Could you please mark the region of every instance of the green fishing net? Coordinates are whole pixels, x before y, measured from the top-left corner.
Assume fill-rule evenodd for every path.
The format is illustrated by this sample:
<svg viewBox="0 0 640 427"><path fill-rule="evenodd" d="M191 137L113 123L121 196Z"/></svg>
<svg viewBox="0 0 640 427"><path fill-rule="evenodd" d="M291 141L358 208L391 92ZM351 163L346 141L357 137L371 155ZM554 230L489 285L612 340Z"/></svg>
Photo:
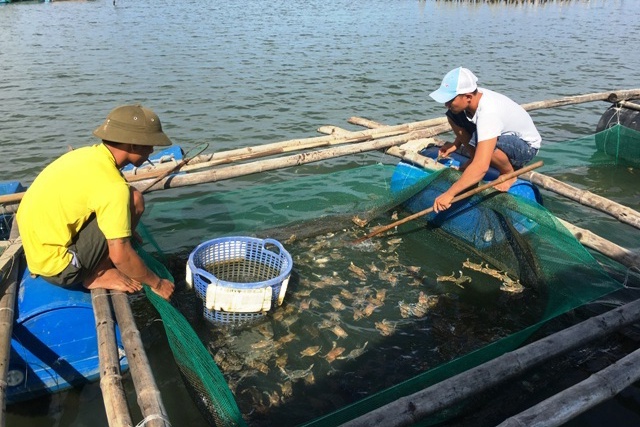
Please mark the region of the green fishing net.
<svg viewBox="0 0 640 427"><path fill-rule="evenodd" d="M507 285L513 285L514 278L524 287L523 294L527 302L523 307L530 310L538 310L538 320L509 335L370 396L328 415L309 422L304 426L330 426L339 425L402 397L416 392L516 348L548 320L620 288L620 284L610 277L583 246L543 207L528 199L488 190L450 208L446 220L430 214L423 223L427 234L435 235L446 231L453 244L463 248L468 257L466 261L460 260L460 276L468 275L476 281L479 265L494 274L496 270L505 273ZM438 194L448 188L460 174L456 171L448 169L431 175L428 187ZM424 426L442 421L441 416L423 421ZM475 270L466 268L469 258L474 260ZM471 290L474 281L462 285ZM515 298L510 304L519 304ZM466 215L474 219L463 219ZM520 292L516 287L511 291Z"/></svg>
<svg viewBox="0 0 640 427"><path fill-rule="evenodd" d="M245 423L225 379L207 350L183 315L168 301L159 296L146 285L144 289L147 297L161 317L169 343L179 370L185 380L190 386L186 388L191 392L194 402L204 416L209 420L211 425L220 426L245 426ZM160 262L139 248L138 249L146 264L162 277L173 281L171 274Z"/></svg>
<svg viewBox="0 0 640 427"><path fill-rule="evenodd" d="M597 158L597 162L621 165L628 165L636 167L640 166L640 132L619 124L601 131L590 137L594 139L599 152L605 155Z"/></svg>

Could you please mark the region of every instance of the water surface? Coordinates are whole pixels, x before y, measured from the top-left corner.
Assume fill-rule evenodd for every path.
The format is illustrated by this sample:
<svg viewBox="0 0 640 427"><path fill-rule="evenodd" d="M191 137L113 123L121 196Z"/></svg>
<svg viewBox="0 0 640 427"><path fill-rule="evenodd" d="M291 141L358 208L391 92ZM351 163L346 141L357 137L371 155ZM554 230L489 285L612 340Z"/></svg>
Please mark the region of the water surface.
<svg viewBox="0 0 640 427"><path fill-rule="evenodd" d="M27 185L48 162L70 149L96 142L91 132L115 105L138 102L157 111L170 138L187 149L205 141L216 151L317 135L315 129L328 123L356 130L345 119L360 115L389 125L438 117L445 111L428 97L448 70L463 65L476 72L481 86L500 91L521 103L601 91L640 87L637 20L640 2L620 0L564 1L514 5L436 1L376 0L210 2L203 0L168 1L99 0L86 2L17 3L0 6L0 70L0 145L4 156L0 180L18 179ZM567 140L592 133L607 104L601 102L531 112L544 140L540 156L548 173L638 209L640 204L637 170L623 167L563 167L590 159L595 146L562 144ZM166 252L182 255L201 241L213 237L192 232L201 229L204 213L216 206L205 197L183 217L154 208L152 202L209 195L215 199L216 192L260 185L380 162L395 162L388 155L368 154L219 183L153 194L149 198L150 212L146 222ZM96 426L96 413L103 413L98 384L9 410L9 426ZM196 410L183 402L189 399L178 383L157 322L142 318L153 367L168 374L159 378L159 385L173 390L164 401L181 425L203 425ZM548 193L547 206L578 225L587 227L624 246L638 247L634 232L601 214L578 208ZM291 193L265 195L265 212L285 210ZM130 383L128 387L133 407L135 400ZM403 248L408 254L419 246ZM231 216L242 217L242 212L230 212ZM319 195L305 195L312 201Z"/></svg>

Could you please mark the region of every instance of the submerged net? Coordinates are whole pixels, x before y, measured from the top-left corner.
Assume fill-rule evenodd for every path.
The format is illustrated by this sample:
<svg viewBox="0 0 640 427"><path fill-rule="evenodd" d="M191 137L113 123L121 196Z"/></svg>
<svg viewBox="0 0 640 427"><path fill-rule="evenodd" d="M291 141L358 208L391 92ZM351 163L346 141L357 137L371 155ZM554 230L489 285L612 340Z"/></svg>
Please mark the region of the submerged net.
<svg viewBox="0 0 640 427"><path fill-rule="evenodd" d="M392 234L375 238L360 245L352 245L353 240L372 230L353 226L354 217L387 225L401 213L400 204L416 209L430 207L434 198L457 178L455 170L422 174L393 188L394 165L374 165L318 176L302 177L293 182L283 182L173 200L159 199L148 208L149 222L162 247L169 247L184 258L199 242L227 235L252 235L279 239L293 256L294 270L284 304L259 322L235 329L213 324L196 338L179 338L181 349L174 352L178 366L191 356L193 346L201 346L220 368L221 376L188 368L187 373L195 377L216 376L216 384L227 383L245 420L256 426L335 426L516 348L546 321L619 288L575 238L543 207L525 199L492 191L483 192L443 213L405 224ZM173 327L165 320L168 335Z"/></svg>
<svg viewBox="0 0 640 427"><path fill-rule="evenodd" d="M145 285L145 293L147 297L161 316L167 337L177 365L182 376L189 385L187 389L191 392L195 404L212 426L245 426L245 423L225 379L210 355L189 323L181 313L166 300L159 296ZM144 252L138 250L145 261L158 275L173 281L171 274L162 264Z"/></svg>
<svg viewBox="0 0 640 427"><path fill-rule="evenodd" d="M472 293L476 282L485 282L477 286L486 286L487 276L498 278L501 289L514 294L509 303L525 310L537 310L539 317L529 325L521 324L522 329L418 375L330 414L305 424L307 426L329 426L341 424L399 398L416 392L456 374L490 360L518 346L546 321L561 314L620 288L620 284L612 279L574 237L545 209L536 203L516 196L488 190L465 201L459 202L442 214L430 214L426 219L430 234L444 233L454 238L452 243L462 248L470 257L460 263L460 274L451 274L451 279ZM450 187L461 173L448 169L431 175L428 191L409 201L409 205L430 207L435 197ZM426 426L442 419L431 419L424 422Z"/></svg>

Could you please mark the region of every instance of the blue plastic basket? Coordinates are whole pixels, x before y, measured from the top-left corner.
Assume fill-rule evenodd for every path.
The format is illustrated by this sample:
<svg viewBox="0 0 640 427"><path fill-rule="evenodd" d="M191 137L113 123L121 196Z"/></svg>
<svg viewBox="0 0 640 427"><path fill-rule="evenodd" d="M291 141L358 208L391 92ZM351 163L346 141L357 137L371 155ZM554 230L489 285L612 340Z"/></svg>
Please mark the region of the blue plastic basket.
<svg viewBox="0 0 640 427"><path fill-rule="evenodd" d="M187 279L195 289L197 296L204 301L204 317L215 323L236 324L262 317L270 310L282 304L292 269L292 259L290 255L278 241L271 239L262 239L247 237L224 237L202 243L196 247L189 257L187 265Z"/></svg>

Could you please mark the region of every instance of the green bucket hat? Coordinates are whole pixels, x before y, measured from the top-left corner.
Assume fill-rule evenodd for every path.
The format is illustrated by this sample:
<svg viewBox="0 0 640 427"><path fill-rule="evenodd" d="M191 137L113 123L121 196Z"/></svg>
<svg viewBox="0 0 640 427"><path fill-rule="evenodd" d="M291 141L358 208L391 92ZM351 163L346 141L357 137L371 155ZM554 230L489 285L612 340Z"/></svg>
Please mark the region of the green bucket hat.
<svg viewBox="0 0 640 427"><path fill-rule="evenodd" d="M110 112L103 124L94 130L93 134L102 140L120 143L150 146L168 146L172 144L170 139L163 133L161 123L159 118L152 110L145 108L140 105L126 105L117 107Z"/></svg>

